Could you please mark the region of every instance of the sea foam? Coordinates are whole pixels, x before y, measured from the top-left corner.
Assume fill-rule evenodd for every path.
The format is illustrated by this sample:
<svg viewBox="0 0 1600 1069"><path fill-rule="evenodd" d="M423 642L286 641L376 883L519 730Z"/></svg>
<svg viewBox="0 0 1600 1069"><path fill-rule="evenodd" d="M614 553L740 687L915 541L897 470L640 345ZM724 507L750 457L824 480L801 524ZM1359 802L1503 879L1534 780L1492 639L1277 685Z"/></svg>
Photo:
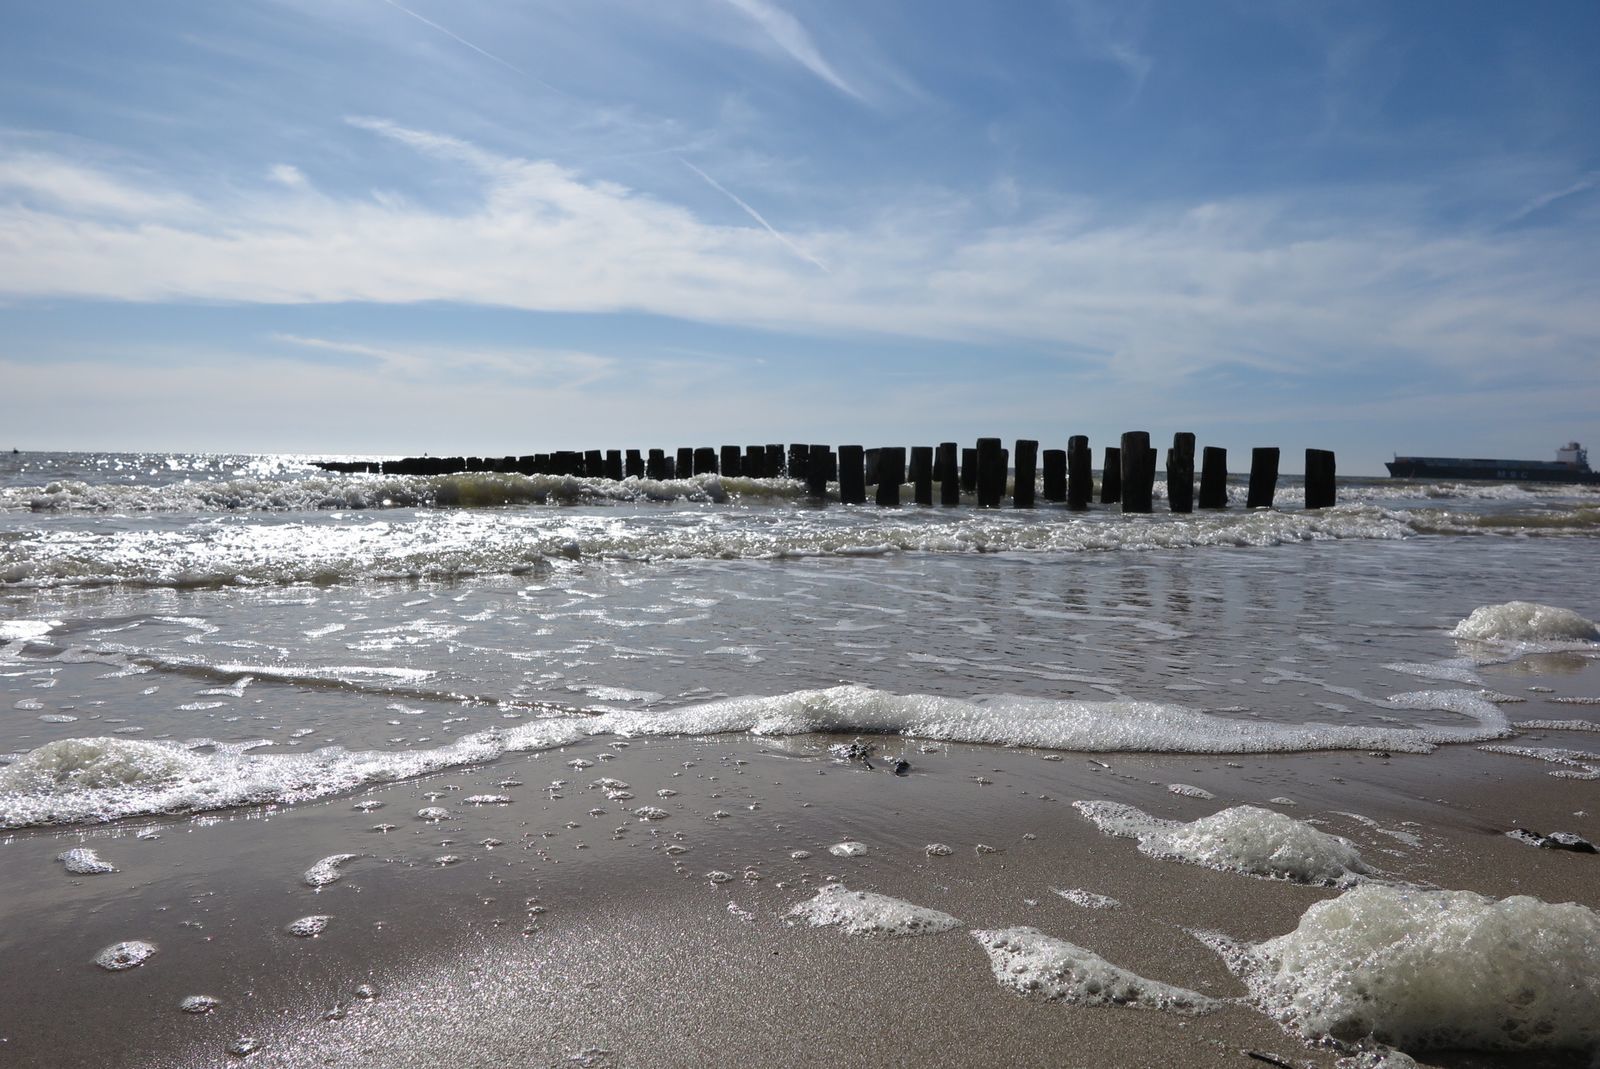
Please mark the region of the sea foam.
<svg viewBox="0 0 1600 1069"><path fill-rule="evenodd" d="M1134 807L1107 801L1078 801L1073 806L1102 831L1113 835L1138 839L1138 850L1149 855L1252 875L1320 885L1349 885L1370 871L1352 844L1280 813L1248 805L1229 808L1188 823L1155 818Z"/></svg>
<svg viewBox="0 0 1600 1069"><path fill-rule="evenodd" d="M1024 994L1038 994L1048 999L1087 1005L1116 1005L1162 1009L1192 1014L1208 1012L1218 1005L1214 1000L1190 990L1150 980L1115 965L1081 946L1047 935L1033 927L1017 927L998 930L976 930L971 933L988 954L995 980Z"/></svg>
<svg viewBox="0 0 1600 1069"><path fill-rule="evenodd" d="M354 751L332 745L306 754L255 753L256 744L176 743L97 737L57 740L22 754L0 770L0 827L106 821L147 813L186 812L269 802L297 802L494 759L506 753L548 750L596 736L661 736L733 733L775 737L811 733L892 734L951 741L1098 752L1134 751L1250 753L1352 748L1424 752L1443 742L1486 742L1511 734L1501 710L1469 691L1438 691L1399 696L1394 705L1456 712L1462 723L1411 728L1358 727L1322 724L1289 725L1221 717L1169 704L1134 701L1056 700L1003 696L970 700L924 695L899 695L857 685L731 699L669 709L614 710L596 715L556 715L463 736L448 746L416 750Z"/></svg>
<svg viewBox="0 0 1600 1069"><path fill-rule="evenodd" d="M1257 945L1216 943L1261 1006L1291 1030L1311 1040L1326 1036L1351 1041L1368 1037L1406 1049L1463 1048L1502 1050L1561 1049L1600 1051L1600 913L1576 904L1551 904L1525 895L1498 900L1467 891L1405 889L1366 883L1307 910L1295 931Z"/></svg>
<svg viewBox="0 0 1600 1069"><path fill-rule="evenodd" d="M835 926L852 935L908 936L938 933L959 927L962 923L953 916L881 894L850 890L839 884L832 884L821 889L813 898L794 906L787 915L805 921L814 927Z"/></svg>
<svg viewBox="0 0 1600 1069"><path fill-rule="evenodd" d="M1572 644L1592 644L1600 641L1600 626L1569 609L1522 601L1478 607L1449 633L1458 638L1482 641L1565 646Z"/></svg>

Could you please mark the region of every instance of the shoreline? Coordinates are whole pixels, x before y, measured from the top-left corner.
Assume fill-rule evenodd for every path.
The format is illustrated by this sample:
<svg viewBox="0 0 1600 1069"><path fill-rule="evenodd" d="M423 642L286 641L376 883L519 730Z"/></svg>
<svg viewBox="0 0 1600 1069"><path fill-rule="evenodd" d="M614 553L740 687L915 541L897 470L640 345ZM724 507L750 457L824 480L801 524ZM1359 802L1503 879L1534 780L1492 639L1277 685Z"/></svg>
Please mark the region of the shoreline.
<svg viewBox="0 0 1600 1069"><path fill-rule="evenodd" d="M1550 778L1546 765L1459 745L1425 756L1325 752L1285 755L1087 755L940 743L930 754L907 741L908 776L868 771L829 758L825 735L777 739L728 737L595 740L311 803L15 834L6 839L0 886L10 904L0 998L9 1008L0 1049L29 1065L226 1065L240 1036L260 1040L252 1065L568 1065L905 1064L1251 1064L1239 1051L1253 1048L1304 1065L1332 1066L1339 1052L1307 1047L1256 1009L1237 1004L1198 1018L1139 1008L1063 1006L1001 988L967 929L1029 925L1077 943L1138 974L1229 1000L1245 990L1191 929L1257 941L1290 932L1306 908L1339 892L1145 857L1130 840L1105 836L1070 806L1083 798L1126 802L1157 816L1190 821L1233 805L1263 805L1348 838L1390 880L1600 907L1599 858L1527 847L1503 835L1515 825L1600 838L1591 784ZM893 940L785 924L785 914L830 878L956 916L960 930ZM138 937L159 947L145 966L110 974L91 963L101 947ZM64 874L54 855L82 842L121 871L80 878ZM315 891L301 875L321 858L346 853L341 879ZM1526 1055L1418 1058L1451 1066L1540 1064ZM1118 909L1087 910L1051 892L1075 887L1120 900ZM325 934L304 940L282 930L299 916L330 915ZM203 1017L180 1012L179 1000L200 993L221 1001ZM864 857L832 858L826 847L848 838L868 844ZM627 782L632 799L607 799L600 776ZM452 817L435 825L414 816L425 805L446 806ZM510 796L510 804L462 805L484 792ZM1168 784L1198 786L1214 800L1172 794ZM628 811L647 804L669 813L644 821ZM901 739L878 738L880 754L899 753ZM951 856L928 857L929 842L950 844ZM386 805L364 813L351 807L367 797ZM366 982L379 989L373 1001L354 994Z"/></svg>

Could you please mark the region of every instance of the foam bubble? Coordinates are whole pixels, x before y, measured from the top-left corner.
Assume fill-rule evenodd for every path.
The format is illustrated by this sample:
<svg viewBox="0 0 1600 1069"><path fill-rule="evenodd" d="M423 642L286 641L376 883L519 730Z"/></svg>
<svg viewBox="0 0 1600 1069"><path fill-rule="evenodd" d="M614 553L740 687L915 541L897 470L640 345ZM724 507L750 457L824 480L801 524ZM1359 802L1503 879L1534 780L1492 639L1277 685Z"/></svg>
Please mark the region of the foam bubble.
<svg viewBox="0 0 1600 1069"><path fill-rule="evenodd" d="M205 995L194 995L183 998L178 1006L185 1013L200 1015L210 1013L220 1004L220 1000L214 997Z"/></svg>
<svg viewBox="0 0 1600 1069"><path fill-rule="evenodd" d="M1287 1027L1305 1037L1354 1040L1366 1037L1408 1049L1455 1048L1507 1050L1600 1048L1600 913L1573 903L1554 905L1526 895L1497 900L1467 891L1433 891L1366 884L1308 908L1295 931L1255 946L1220 943L1219 948L1250 988L1253 998Z"/></svg>
<svg viewBox="0 0 1600 1069"><path fill-rule="evenodd" d="M1115 898L1081 889L1052 889L1054 893L1080 907L1092 909L1107 909L1120 907L1122 903Z"/></svg>
<svg viewBox="0 0 1600 1069"><path fill-rule="evenodd" d="M331 915L309 915L294 920L284 928L287 933L296 937L311 938L318 936L324 931L331 920Z"/></svg>
<svg viewBox="0 0 1600 1069"><path fill-rule="evenodd" d="M975 930L970 933L988 953L995 980L1024 994L1039 994L1048 999L1083 1005L1109 1004L1169 1010L1189 1014L1206 1013L1219 1005L1212 999L1193 991L1151 980L1114 965L1088 949L1047 935L1033 927L1015 927L1001 930Z"/></svg>
<svg viewBox="0 0 1600 1069"><path fill-rule="evenodd" d="M841 884L832 884L823 888L811 899L796 905L789 911L788 916L804 920L814 927L835 926L852 935L906 936L939 933L959 927L962 923L953 916L881 894L849 890Z"/></svg>
<svg viewBox="0 0 1600 1069"><path fill-rule="evenodd" d="M145 963L157 950L155 945L146 941L132 940L117 943L102 950L94 959L96 964L109 971L121 971L137 967Z"/></svg>
<svg viewBox="0 0 1600 1069"><path fill-rule="evenodd" d="M855 857L865 855L868 851L866 844L856 841L844 841L833 845L828 848L830 854L841 857Z"/></svg>
<svg viewBox="0 0 1600 1069"><path fill-rule="evenodd" d="M310 887L319 888L338 881L344 876L339 867L344 863L357 858L359 854L349 853L341 853L322 858L306 871L303 876L304 883Z"/></svg>
<svg viewBox="0 0 1600 1069"><path fill-rule="evenodd" d="M1216 798L1213 793L1202 788L1186 784L1174 783L1167 786L1169 792L1177 795L1209 800Z"/></svg>
<svg viewBox="0 0 1600 1069"><path fill-rule="evenodd" d="M35 640L44 637L55 627L60 625L60 621L9 620L0 622L0 643Z"/></svg>
<svg viewBox="0 0 1600 1069"><path fill-rule="evenodd" d="M1449 633L1458 638L1486 641L1544 644L1600 643L1600 626L1568 609L1522 601L1513 601L1508 603L1478 607Z"/></svg>
<svg viewBox="0 0 1600 1069"><path fill-rule="evenodd" d="M1137 839L1141 853L1252 875L1322 885L1349 885L1370 871L1349 842L1280 813L1248 805L1229 808L1188 823L1157 819L1132 806L1106 801L1077 801L1073 806L1104 833Z"/></svg>
<svg viewBox="0 0 1600 1069"><path fill-rule="evenodd" d="M114 866L102 860L94 849L86 847L76 847L60 853L55 859L63 863L68 872L77 875L113 873L117 871Z"/></svg>

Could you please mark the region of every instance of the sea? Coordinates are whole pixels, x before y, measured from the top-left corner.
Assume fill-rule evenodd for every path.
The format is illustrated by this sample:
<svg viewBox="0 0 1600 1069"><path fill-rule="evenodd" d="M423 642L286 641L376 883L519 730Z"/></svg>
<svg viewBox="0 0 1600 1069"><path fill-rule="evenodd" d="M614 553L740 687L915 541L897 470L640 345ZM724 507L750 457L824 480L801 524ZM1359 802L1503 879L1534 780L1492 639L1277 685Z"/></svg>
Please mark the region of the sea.
<svg viewBox="0 0 1600 1069"><path fill-rule="evenodd" d="M47 835L64 850L102 829L123 829L122 854L184 821L308 805L457 770L494 770L522 756L591 741L685 736L872 742L881 753L909 740L1079 754L1353 751L1433 755L1461 746L1498 747L1505 762L1537 761L1579 791L1600 774L1600 757L1581 744L1600 722L1595 679L1600 591L1600 487L1340 478L1335 507L1307 511L1299 479L1283 477L1272 509L1249 509L1237 477L1226 509L1172 514L1159 479L1151 514L1123 515L1116 506L1011 508L841 506L786 478L595 479L486 473L427 476L325 473L307 455L37 452L0 455L0 826L8 845ZM1526 712L1530 684L1543 711Z"/></svg>

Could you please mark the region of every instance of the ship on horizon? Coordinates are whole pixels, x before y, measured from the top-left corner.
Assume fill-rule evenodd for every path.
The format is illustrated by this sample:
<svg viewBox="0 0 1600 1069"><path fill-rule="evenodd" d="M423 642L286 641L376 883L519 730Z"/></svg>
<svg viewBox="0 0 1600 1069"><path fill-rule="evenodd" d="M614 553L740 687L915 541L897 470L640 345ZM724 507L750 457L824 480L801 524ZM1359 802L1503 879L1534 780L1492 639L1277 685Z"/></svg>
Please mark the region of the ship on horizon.
<svg viewBox="0 0 1600 1069"><path fill-rule="evenodd" d="M1563 483L1600 483L1600 475L1589 467L1586 450L1574 440L1560 448L1554 461L1511 460L1471 458L1398 456L1386 465L1392 477L1415 479L1458 479Z"/></svg>

